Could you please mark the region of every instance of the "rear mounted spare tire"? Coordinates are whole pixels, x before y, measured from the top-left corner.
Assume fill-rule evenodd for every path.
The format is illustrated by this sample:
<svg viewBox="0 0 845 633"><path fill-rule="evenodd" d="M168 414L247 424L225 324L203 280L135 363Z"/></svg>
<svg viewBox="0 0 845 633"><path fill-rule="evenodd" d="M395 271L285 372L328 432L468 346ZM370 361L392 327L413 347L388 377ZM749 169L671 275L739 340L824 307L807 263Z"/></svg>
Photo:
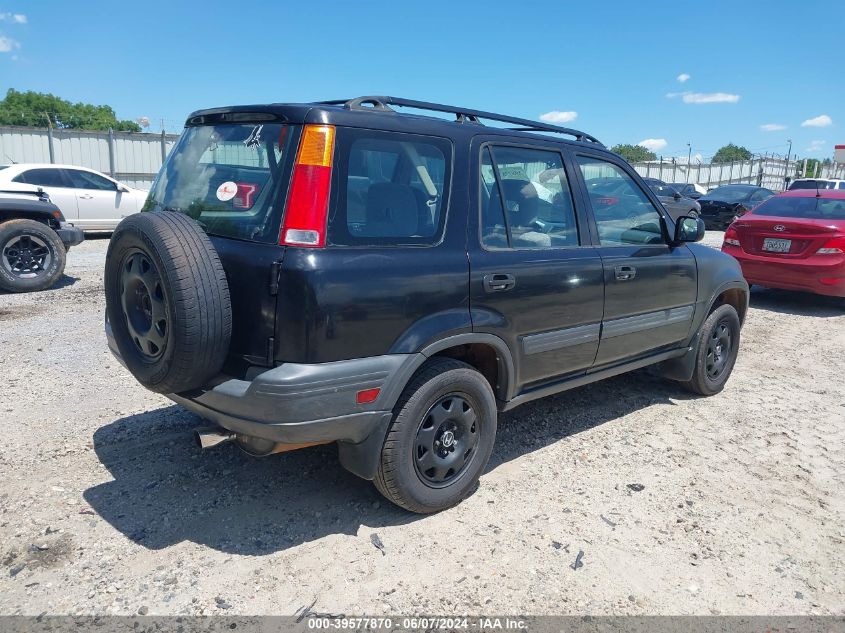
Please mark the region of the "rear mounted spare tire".
<svg viewBox="0 0 845 633"><path fill-rule="evenodd" d="M231 338L232 318L229 289L225 273L216 250L199 225L187 216L173 212L151 213L132 214L121 222L113 234L107 252L104 278L107 315L117 347L127 368L140 383L150 390L161 393L178 393L203 386L220 371L227 355Z"/></svg>

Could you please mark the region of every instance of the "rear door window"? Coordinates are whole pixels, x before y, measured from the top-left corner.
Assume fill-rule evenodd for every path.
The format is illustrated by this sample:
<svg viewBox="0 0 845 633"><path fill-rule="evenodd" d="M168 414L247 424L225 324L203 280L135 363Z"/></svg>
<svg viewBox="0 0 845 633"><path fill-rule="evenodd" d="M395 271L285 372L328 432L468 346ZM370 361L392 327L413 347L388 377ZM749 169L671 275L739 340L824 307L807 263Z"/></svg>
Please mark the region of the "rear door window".
<svg viewBox="0 0 845 633"><path fill-rule="evenodd" d="M334 205L330 214L328 237L332 245L431 245L440 242L445 222L451 165L451 142L441 138L339 128L335 159Z"/></svg>
<svg viewBox="0 0 845 633"><path fill-rule="evenodd" d="M481 242L487 249L504 248L546 248L578 246L579 240L572 195L561 155L557 152L530 148L492 145L482 149L481 174L482 185L481 200Z"/></svg>
<svg viewBox="0 0 845 633"><path fill-rule="evenodd" d="M66 180L62 169L58 168L37 168L24 171L13 179L14 182L26 183L39 186L60 187L68 187L69 183Z"/></svg>

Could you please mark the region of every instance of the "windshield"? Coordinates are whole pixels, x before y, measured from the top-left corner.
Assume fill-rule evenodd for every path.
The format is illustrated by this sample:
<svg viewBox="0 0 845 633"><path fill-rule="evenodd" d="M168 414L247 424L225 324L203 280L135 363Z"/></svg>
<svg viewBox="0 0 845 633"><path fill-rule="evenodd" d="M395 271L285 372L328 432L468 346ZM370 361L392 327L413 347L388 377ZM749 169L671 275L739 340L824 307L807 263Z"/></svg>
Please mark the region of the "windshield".
<svg viewBox="0 0 845 633"><path fill-rule="evenodd" d="M737 202L745 200L753 191L746 188L727 186L721 186L702 197L705 199L728 202Z"/></svg>
<svg viewBox="0 0 845 633"><path fill-rule="evenodd" d="M778 197L771 198L754 209L754 215L810 219L845 220L845 198L795 197Z"/></svg>
<svg viewBox="0 0 845 633"><path fill-rule="evenodd" d="M278 238L281 209L284 199L281 182L286 155L291 141L290 126L279 124L239 123L190 127L186 128L155 181L143 210L148 211L168 210L183 213L198 221L207 233L224 237L274 243Z"/></svg>

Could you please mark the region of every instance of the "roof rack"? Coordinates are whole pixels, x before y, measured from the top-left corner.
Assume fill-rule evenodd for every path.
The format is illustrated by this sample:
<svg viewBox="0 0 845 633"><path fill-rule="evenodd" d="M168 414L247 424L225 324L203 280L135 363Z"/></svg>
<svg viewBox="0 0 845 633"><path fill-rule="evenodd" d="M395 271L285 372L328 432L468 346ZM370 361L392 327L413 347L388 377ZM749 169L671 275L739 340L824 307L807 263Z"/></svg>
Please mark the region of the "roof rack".
<svg viewBox="0 0 845 633"><path fill-rule="evenodd" d="M594 137L581 131L565 127L483 111L422 101L386 96L363 96L348 100L330 100L317 102L326 105L341 105L347 109L354 110L364 110L386 112L397 112L390 105L440 112L451 113L457 117L455 122L481 124L480 118L512 124L519 127L510 127L505 129L514 131L533 132L549 132L569 135L582 142L589 142L605 146Z"/></svg>

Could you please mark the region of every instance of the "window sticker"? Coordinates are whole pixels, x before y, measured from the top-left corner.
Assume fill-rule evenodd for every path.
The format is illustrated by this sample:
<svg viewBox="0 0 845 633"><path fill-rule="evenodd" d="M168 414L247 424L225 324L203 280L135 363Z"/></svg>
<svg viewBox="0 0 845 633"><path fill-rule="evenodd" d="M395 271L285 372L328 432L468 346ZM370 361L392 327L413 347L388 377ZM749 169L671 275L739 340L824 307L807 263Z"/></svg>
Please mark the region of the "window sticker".
<svg viewBox="0 0 845 633"><path fill-rule="evenodd" d="M244 145L248 148L257 151L260 143L260 135L263 128L263 124L255 126L251 132L247 139L244 141Z"/></svg>
<svg viewBox="0 0 845 633"><path fill-rule="evenodd" d="M228 202L234 198L238 191L238 187L236 183L232 181L226 181L217 188L216 195L217 199L223 202Z"/></svg>

